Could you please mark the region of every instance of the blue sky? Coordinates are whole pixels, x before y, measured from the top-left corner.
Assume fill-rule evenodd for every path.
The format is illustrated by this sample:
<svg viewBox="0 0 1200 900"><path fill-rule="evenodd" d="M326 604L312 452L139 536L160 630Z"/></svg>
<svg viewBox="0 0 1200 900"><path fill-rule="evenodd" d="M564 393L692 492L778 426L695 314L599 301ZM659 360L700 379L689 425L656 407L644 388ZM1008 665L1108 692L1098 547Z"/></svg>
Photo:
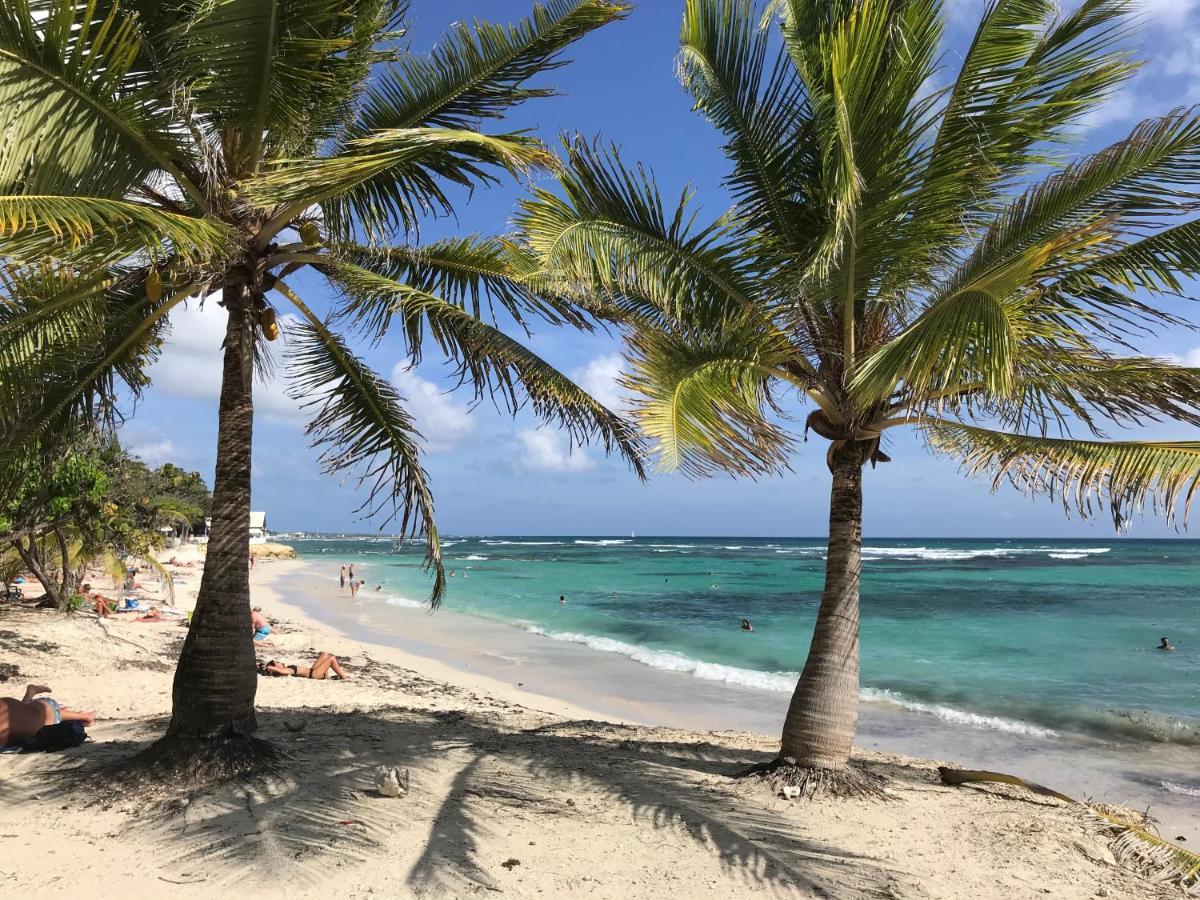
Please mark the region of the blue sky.
<svg viewBox="0 0 1200 900"><path fill-rule="evenodd" d="M622 462L592 448L570 452L564 436L525 413L510 419L485 402L472 409L470 392L449 392L448 371L431 357L416 371L405 370L399 344L386 342L377 348L358 348L379 371L394 379L428 439L427 465L436 495L439 525L446 534L601 534L820 535L826 531L828 478L822 440L802 447L788 476L755 482L721 477L698 482L661 474L641 485ZM561 89L563 96L533 102L517 112L507 125L534 128L549 142L565 131L600 134L619 144L627 161L642 160L653 168L667 197L692 183L706 212L716 216L727 203L719 182L726 170L718 135L691 108L673 73L682 0L643 0L629 18L581 40L568 54L574 63L540 79ZM1067 519L1059 505L960 477L953 462L928 456L917 439L898 434L889 449L895 461L866 473L865 530L866 536L1112 536L1111 522ZM155 383L121 432L124 444L153 464L169 461L201 471L212 484L222 325L218 306L202 311L194 307L174 319L174 332L152 374ZM379 524L357 520L355 485L322 474L303 434L304 415L278 382L258 386L253 506L267 511L273 530L372 531ZM1087 126L1079 149L1092 149L1126 134L1136 119L1200 100L1200 0L1151 0L1136 40L1138 56L1150 62ZM529 344L600 397L615 402L621 348L613 337L540 327ZM427 51L449 23L480 17L509 22L529 13L530 0L414 0L408 24L412 50ZM428 223L422 237L506 231L522 185L509 184L462 199L457 218ZM957 68L957 53L984 4L981 0L950 0L946 76ZM1174 355L1200 366L1200 334L1179 329L1161 335L1142 352ZM1175 532L1149 519L1133 524L1133 537L1170 536ZM326 304L318 278L293 284L319 308ZM1146 435L1196 440L1195 429L1163 425Z"/></svg>

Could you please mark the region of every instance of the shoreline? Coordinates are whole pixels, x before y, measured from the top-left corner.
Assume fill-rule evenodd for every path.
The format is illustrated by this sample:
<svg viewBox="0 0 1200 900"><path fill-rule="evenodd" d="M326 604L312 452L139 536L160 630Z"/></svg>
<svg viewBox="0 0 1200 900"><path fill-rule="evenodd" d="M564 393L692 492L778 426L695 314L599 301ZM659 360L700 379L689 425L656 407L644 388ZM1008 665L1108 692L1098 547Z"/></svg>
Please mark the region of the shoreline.
<svg viewBox="0 0 1200 900"><path fill-rule="evenodd" d="M307 664L320 649L340 656L351 681L261 677L257 684L258 734L285 754L280 770L194 790L157 781L135 791L111 783L104 767L119 767L163 733L171 708L171 682L183 637L182 614L154 624L0 604L0 651L21 671L1 691L17 694L25 681L52 685L59 702L99 715L87 744L61 753L0 755L0 882L13 893L201 898L229 891L255 898L322 892L353 900L387 892L400 897L460 897L495 891L518 897L576 896L652 900L671 894L706 900L745 896L1005 900L1053 895L1074 900L1103 896L1161 900L1179 891L1155 884L1115 858L1110 838L1098 833L1081 808L1005 785L946 786L929 759L856 748L855 763L887 778L890 801L839 799L784 800L758 781L732 777L772 757L777 741L745 730L712 731L619 723L657 716L650 680L637 710L603 708L615 686L597 682L574 703L552 698L551 684L517 682L468 659L466 667L383 642L378 631L357 639L358 605L293 586L313 582L302 561L265 561L251 575L252 600L276 623L269 642L257 646L259 658ZM477 656L512 667L495 624L482 621ZM176 613L193 608L201 568L177 568ZM375 790L379 768L406 770L409 790L397 800ZM463 621L409 609L407 622L442 631ZM578 673L579 646L539 639L563 653L560 670ZM590 651L641 673L651 671L621 657ZM148 579L143 598L160 603L161 594Z"/></svg>
<svg viewBox="0 0 1200 900"><path fill-rule="evenodd" d="M295 613L358 640L385 645L437 666L448 680L468 678L481 689L497 691L511 700L553 713L562 704L589 711L591 717L620 722L712 732L749 732L775 742L791 692L758 690L653 667L621 653L563 640L501 620L443 609L431 614L424 608L393 605L369 592L355 600L339 595L335 578L323 576L317 560L301 557L277 576L294 599L286 605ZM1089 735L1035 727L1013 731L989 728L989 719L962 712L948 720L930 711L868 696L861 701L856 747L1014 774L1073 795L1140 809L1150 808L1172 838L1181 834L1189 844L1200 843L1200 796L1188 792L1196 780L1196 746L1101 739Z"/></svg>

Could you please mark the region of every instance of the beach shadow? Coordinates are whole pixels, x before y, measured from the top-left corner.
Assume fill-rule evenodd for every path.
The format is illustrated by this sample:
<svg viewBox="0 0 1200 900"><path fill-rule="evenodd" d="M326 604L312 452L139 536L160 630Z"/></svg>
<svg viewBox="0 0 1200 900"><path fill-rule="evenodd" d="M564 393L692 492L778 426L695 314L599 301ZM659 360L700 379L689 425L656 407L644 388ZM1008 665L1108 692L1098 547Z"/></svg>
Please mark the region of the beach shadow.
<svg viewBox="0 0 1200 900"><path fill-rule="evenodd" d="M556 835L588 835L595 821L637 829L635 841L660 845L664 871L674 867L670 847L691 843L712 855L725 875L748 888L776 894L850 898L895 896L899 877L874 860L807 836L767 794L736 791L728 777L754 755L711 744L638 740L639 729L605 723L563 722L522 731L506 727L498 715L388 707L370 711L260 710L260 733L288 754L281 776L225 784L194 794L142 798L145 807L132 817L134 837L152 842L161 880L217 888L234 884L284 889L385 854L408 889L418 895L454 896L513 888L511 867L570 865L570 845L547 855ZM157 735L150 723L139 722L138 740L87 747L88 751L48 768L3 800L20 804L54 789L70 795L116 762L133 755ZM400 766L410 771L411 790L401 799L382 798L372 787L378 766ZM522 861L509 857L514 830L531 839ZM94 790L88 802L129 804L129 796Z"/></svg>

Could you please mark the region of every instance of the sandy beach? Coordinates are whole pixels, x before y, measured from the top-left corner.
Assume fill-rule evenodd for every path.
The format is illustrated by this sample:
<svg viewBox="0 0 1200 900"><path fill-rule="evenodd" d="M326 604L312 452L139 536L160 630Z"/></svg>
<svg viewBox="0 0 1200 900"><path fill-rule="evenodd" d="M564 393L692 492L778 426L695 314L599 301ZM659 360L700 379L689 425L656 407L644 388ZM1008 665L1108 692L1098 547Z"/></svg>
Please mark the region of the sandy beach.
<svg viewBox="0 0 1200 900"><path fill-rule="evenodd" d="M97 767L119 763L161 732L169 712L173 662L184 634L177 615L158 625L5 607L0 632L5 661L20 668L4 687L18 695L27 681L50 684L61 703L98 712L91 742L73 751L0 757L0 882L8 895L201 897L232 889L242 896L280 897L315 891L348 898L372 895L454 897L501 892L510 896L687 897L1151 897L1179 895L1121 865L1078 807L1004 786L954 788L940 784L932 761L861 749L855 761L889 777L891 800L790 802L730 775L771 757L774 741L751 732L703 732L630 723L606 710L590 710L488 675L338 632L283 597L280 588L305 571L300 561L263 561L252 574L254 600L275 623L275 634L259 655L306 664L322 649L338 655L354 680L259 679L259 733L287 750L287 763L279 776L187 794L163 784L156 796L125 796L94 776ZM401 798L382 797L373 787L381 764L409 770L409 791ZM190 609L199 583L199 554L195 566L175 568L177 610Z"/></svg>

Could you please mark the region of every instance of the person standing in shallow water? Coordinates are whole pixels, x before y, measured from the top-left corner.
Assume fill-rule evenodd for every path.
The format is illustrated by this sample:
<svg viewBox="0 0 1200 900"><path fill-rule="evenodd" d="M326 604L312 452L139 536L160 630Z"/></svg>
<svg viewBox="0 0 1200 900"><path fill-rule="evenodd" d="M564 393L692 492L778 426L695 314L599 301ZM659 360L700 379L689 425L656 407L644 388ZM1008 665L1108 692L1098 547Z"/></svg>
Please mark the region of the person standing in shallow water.
<svg viewBox="0 0 1200 900"><path fill-rule="evenodd" d="M340 573L339 578L340 584L340 588L344 589L346 585L346 566L342 565L340 568Z"/></svg>
<svg viewBox="0 0 1200 900"><path fill-rule="evenodd" d="M354 569L354 565L350 563L348 571L348 579L352 586L355 580Z"/></svg>

